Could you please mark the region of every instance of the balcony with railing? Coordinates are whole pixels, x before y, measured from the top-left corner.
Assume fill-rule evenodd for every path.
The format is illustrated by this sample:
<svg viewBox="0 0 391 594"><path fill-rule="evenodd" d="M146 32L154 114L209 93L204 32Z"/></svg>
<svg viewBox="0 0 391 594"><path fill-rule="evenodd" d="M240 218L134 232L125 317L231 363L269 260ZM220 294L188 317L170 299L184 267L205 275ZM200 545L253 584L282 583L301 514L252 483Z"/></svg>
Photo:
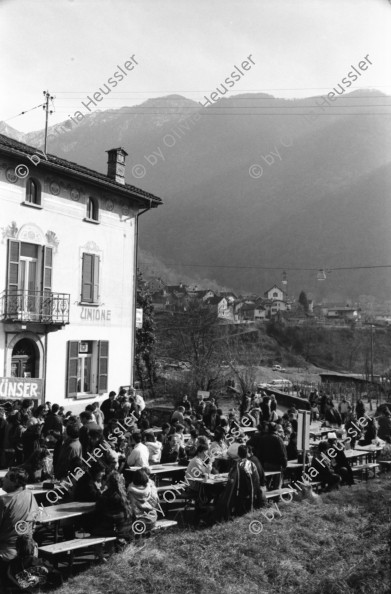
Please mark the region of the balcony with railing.
<svg viewBox="0 0 391 594"><path fill-rule="evenodd" d="M24 323L29 322L61 326L69 323L70 298L70 294L62 293L55 293L47 291L4 291L0 296L0 321L11 323L22 322Z"/></svg>

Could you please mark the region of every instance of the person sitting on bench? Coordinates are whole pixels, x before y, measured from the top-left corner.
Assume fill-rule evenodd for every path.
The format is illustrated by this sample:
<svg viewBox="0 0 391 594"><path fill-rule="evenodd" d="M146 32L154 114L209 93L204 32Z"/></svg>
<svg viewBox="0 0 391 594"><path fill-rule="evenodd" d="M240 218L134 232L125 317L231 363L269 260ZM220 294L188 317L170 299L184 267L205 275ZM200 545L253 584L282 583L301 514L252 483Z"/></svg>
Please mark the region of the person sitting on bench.
<svg viewBox="0 0 391 594"><path fill-rule="evenodd" d="M116 471L112 471L107 478L107 488L96 501L95 516L96 521L93 523L92 536L116 536L122 539L130 540L132 533L132 523L133 519L131 507L127 497L124 480L124 477Z"/></svg>
<svg viewBox="0 0 391 594"><path fill-rule="evenodd" d="M329 444L325 441L321 441L318 446L318 450L312 461L312 467L317 471L316 480L321 481L322 487L327 491L334 489L338 489L341 481L341 476L333 471L330 461L326 453L329 448Z"/></svg>
<svg viewBox="0 0 391 594"><path fill-rule="evenodd" d="M335 451L336 455L332 454L332 461L331 463L335 472L340 475L343 483L350 485L354 485L354 479L352 470L349 462L344 452L344 445L337 440L337 436L335 432L328 432L328 439L329 449L331 448Z"/></svg>
<svg viewBox="0 0 391 594"><path fill-rule="evenodd" d="M149 530L155 525L157 517L157 510L159 507L159 503L157 491L155 484L149 477L147 473L144 469L140 469L134 472L133 480L128 487L127 493L133 516L133 520L135 521L139 519L144 522Z"/></svg>
<svg viewBox="0 0 391 594"><path fill-rule="evenodd" d="M31 491L25 488L28 481L28 477L26 471L21 468L10 468L2 481L1 487L6 491L6 495L0 497L0 583L4 579L7 566L17 555L16 543L18 536L17 527L25 529L27 523L38 508L35 498Z"/></svg>

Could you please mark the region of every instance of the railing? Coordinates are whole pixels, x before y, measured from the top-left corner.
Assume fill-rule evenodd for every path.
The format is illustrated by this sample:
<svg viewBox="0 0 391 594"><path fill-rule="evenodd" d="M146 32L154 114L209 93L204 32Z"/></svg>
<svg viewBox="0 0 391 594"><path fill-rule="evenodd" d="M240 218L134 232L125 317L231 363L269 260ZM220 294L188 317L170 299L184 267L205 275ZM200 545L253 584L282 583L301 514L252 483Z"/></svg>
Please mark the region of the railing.
<svg viewBox="0 0 391 594"><path fill-rule="evenodd" d="M55 293L47 291L4 291L0 297L0 320L8 322L36 322L48 324L59 324L63 325L69 323L70 295L65 293Z"/></svg>

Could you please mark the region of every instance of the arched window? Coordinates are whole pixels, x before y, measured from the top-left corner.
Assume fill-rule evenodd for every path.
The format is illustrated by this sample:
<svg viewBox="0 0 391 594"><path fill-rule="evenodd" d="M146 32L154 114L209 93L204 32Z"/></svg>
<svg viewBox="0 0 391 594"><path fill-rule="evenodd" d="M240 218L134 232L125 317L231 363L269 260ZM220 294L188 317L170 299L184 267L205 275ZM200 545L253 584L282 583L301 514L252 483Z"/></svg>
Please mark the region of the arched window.
<svg viewBox="0 0 391 594"><path fill-rule="evenodd" d="M87 213L86 215L87 219L95 221L99 221L99 209L98 202L95 198L89 197L87 203Z"/></svg>
<svg viewBox="0 0 391 594"><path fill-rule="evenodd" d="M26 202L30 204L41 205L41 190L39 182L31 178L27 179L26 192Z"/></svg>

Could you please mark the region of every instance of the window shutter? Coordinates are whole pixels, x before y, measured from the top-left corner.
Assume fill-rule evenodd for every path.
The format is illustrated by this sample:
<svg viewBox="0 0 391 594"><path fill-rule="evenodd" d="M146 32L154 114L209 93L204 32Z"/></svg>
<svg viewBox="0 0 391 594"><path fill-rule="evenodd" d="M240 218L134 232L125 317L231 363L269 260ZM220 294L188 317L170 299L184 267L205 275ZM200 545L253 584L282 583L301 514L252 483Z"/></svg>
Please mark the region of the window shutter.
<svg viewBox="0 0 391 594"><path fill-rule="evenodd" d="M94 257L93 255L84 253L83 255L82 268L82 281L81 302L93 302L93 261Z"/></svg>
<svg viewBox="0 0 391 594"><path fill-rule="evenodd" d="M43 247L43 263L42 284L42 288L45 293L51 293L52 289L52 277L53 255L53 248L49 247Z"/></svg>
<svg viewBox="0 0 391 594"><path fill-rule="evenodd" d="M100 260L99 256L94 255L93 258L94 258L93 277L93 302L98 304L99 300L99 276Z"/></svg>
<svg viewBox="0 0 391 594"><path fill-rule="evenodd" d="M7 314L15 314L18 310L18 299L17 295L19 286L19 268L20 256L21 242L9 239L8 244L8 259L7 282L7 294L5 308Z"/></svg>
<svg viewBox="0 0 391 594"><path fill-rule="evenodd" d="M101 394L108 391L108 367L109 345L109 341L99 341L98 346L98 393Z"/></svg>
<svg viewBox="0 0 391 594"><path fill-rule="evenodd" d="M43 247L42 270L42 286L43 296L42 313L46 316L50 316L52 307L52 301L51 297L52 289L52 275L53 253L53 248L45 246Z"/></svg>
<svg viewBox="0 0 391 594"><path fill-rule="evenodd" d="M8 247L8 270L7 289L8 293L13 294L17 293L18 289L19 272L20 250L20 242L13 240L9 240Z"/></svg>
<svg viewBox="0 0 391 594"><path fill-rule="evenodd" d="M68 358L67 381L67 397L69 398L77 396L78 368L79 341L68 341Z"/></svg>

